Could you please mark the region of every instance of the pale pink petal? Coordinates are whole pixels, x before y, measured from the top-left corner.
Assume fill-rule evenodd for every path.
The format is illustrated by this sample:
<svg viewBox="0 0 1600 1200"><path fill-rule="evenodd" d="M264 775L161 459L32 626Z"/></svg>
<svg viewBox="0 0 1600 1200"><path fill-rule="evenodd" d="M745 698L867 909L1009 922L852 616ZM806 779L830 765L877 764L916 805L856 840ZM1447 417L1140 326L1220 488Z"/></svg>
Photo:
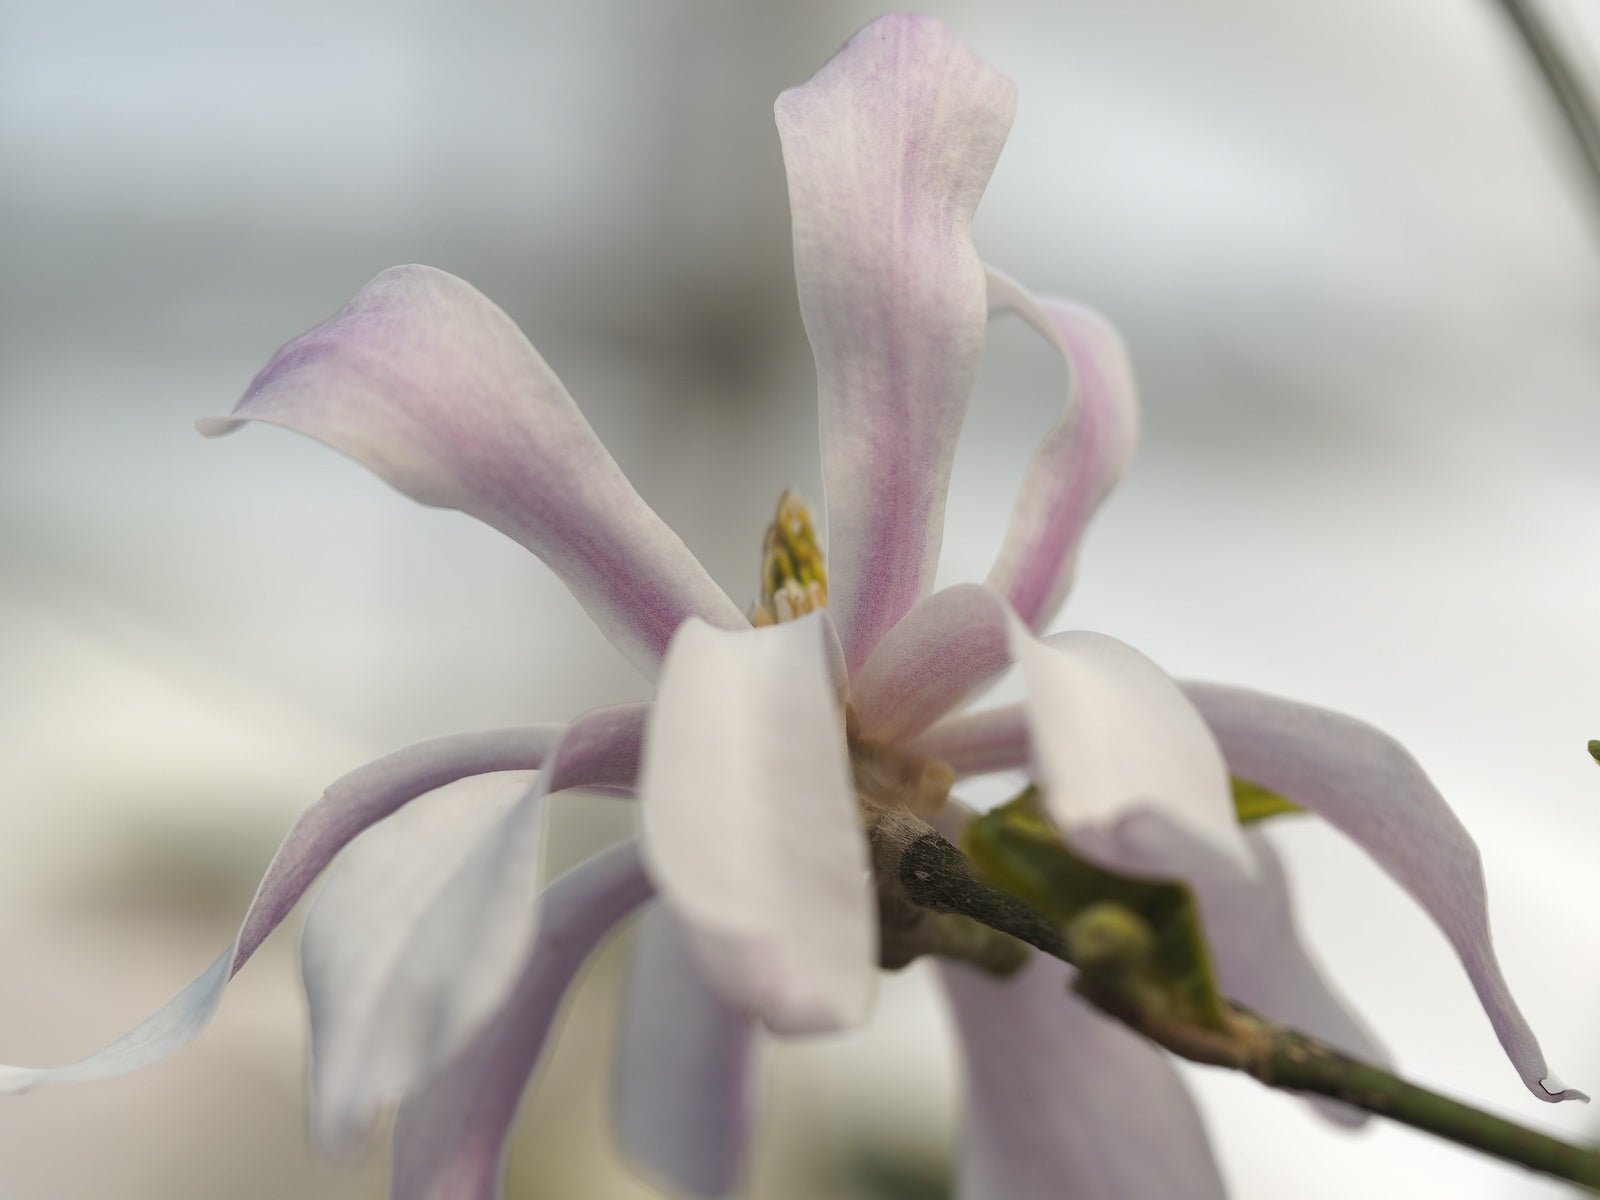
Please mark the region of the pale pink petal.
<svg viewBox="0 0 1600 1200"><path fill-rule="evenodd" d="M1069 990L1070 968L1037 954L1018 976L999 981L961 964L940 967L961 1037L966 1068L967 1109L958 1195L966 1200L1219 1200L1226 1194L1200 1115L1176 1069L1159 1049L1091 1009Z"/></svg>
<svg viewBox="0 0 1600 1200"><path fill-rule="evenodd" d="M1079 548L1088 522L1121 475L1135 447L1138 429L1138 404L1132 369L1124 344L1115 329L1095 311L1063 300L1035 298L1013 280L990 268L988 276L988 301L991 314L1015 313L1051 342L1070 368L1070 381L1064 414L1041 442L1026 472L1002 546L988 579L1033 629L1041 629L1053 618L1070 588Z"/></svg>
<svg viewBox="0 0 1600 1200"><path fill-rule="evenodd" d="M1125 835L1134 817L1166 822L1200 840L1240 870L1249 871L1251 860L1237 824L1227 770L1212 734L1177 685L1151 661L1125 644L1099 634L1075 631L1040 640L1014 621L1011 644L1028 692L1025 703L1034 771L1046 811L1073 842L1108 865L1142 873L1163 874L1163 864L1149 859Z"/></svg>
<svg viewBox="0 0 1600 1200"><path fill-rule="evenodd" d="M357 840L334 864L306 920L301 942L301 964L310 1012L312 1039L313 1130L325 1151L340 1157L360 1148L386 1104L411 1090L450 1059L504 1001L537 924L547 795L571 786L620 786L632 780L637 766L645 706L629 705L590 713L573 722L537 780L504 775L476 778L413 803Z"/></svg>
<svg viewBox="0 0 1600 1200"><path fill-rule="evenodd" d="M380 273L335 317L284 346L257 376L230 418L202 420L198 427L209 435L227 432L246 420L262 420L310 435L357 460L408 496L428 505L458 509L482 520L534 551L558 574L606 635L645 674L652 677L674 628L691 614L730 629L746 624L741 613L681 542L638 496L586 422L560 381L507 315L466 283L442 271L407 265Z"/></svg>
<svg viewBox="0 0 1600 1200"><path fill-rule="evenodd" d="M1234 775L1286 796L1321 816L1365 849L1435 920L1455 948L1506 1053L1532 1093L1543 1100L1587 1099L1581 1092L1567 1088L1549 1072L1538 1043L1509 990L1492 946L1482 865L1475 843L1413 757L1395 740L1374 727L1338 713L1242 689L1207 683L1184 683L1184 689L1211 728Z"/></svg>
<svg viewBox="0 0 1600 1200"><path fill-rule="evenodd" d="M562 733L562 726L533 726L442 737L414 745L370 763L339 779L298 819L270 863L234 943L203 974L146 1021L94 1055L69 1066L50 1069L0 1067L0 1092L19 1092L41 1083L82 1081L108 1078L134 1071L175 1051L196 1036L212 1019L227 983L285 916L336 854L360 833L419 796L469 776L540 767Z"/></svg>
<svg viewBox="0 0 1600 1200"><path fill-rule="evenodd" d="M662 897L683 922L700 963L723 998L779 1032L813 1032L851 1026L864 1019L877 977L876 910L867 854L828 657L825 613L734 634L691 620L678 631L665 662L647 733L639 787L646 858Z"/></svg>
<svg viewBox="0 0 1600 1200"><path fill-rule="evenodd" d="M701 1197L721 1197L737 1189L743 1172L746 1148L755 1120L758 1035L755 1023L726 1004L709 985L693 957L690 944L677 919L661 904L650 907L639 927L620 1034L615 1107L619 1139L626 1155L679 1190Z"/></svg>
<svg viewBox="0 0 1600 1200"><path fill-rule="evenodd" d="M931 585L936 565L952 458L981 355L986 320L985 275L970 238L971 218L992 171L1015 113L1015 87L930 17L901 14L882 17L861 31L806 84L781 94L775 109L789 185L800 307L816 360L831 574L829 596L852 675L881 638Z"/></svg>
<svg viewBox="0 0 1600 1200"><path fill-rule="evenodd" d="M545 893L533 952L520 957L517 981L496 1016L428 1087L408 1097L401 1106L395 1132L392 1200L499 1200L505 1141L530 1075L538 1062L565 995L581 965L610 930L649 897L652 891L633 842L596 857L557 880Z"/></svg>
<svg viewBox="0 0 1600 1200"><path fill-rule="evenodd" d="M856 677L851 696L863 739L892 744L910 738L993 682L1010 664L1007 605L984 585L963 584L926 596L879 642Z"/></svg>
<svg viewBox="0 0 1600 1200"><path fill-rule="evenodd" d="M916 757L940 760L950 766L958 778L1023 768L1030 762L1031 752L1026 715L1021 703L953 717L936 725L906 745L906 752Z"/></svg>

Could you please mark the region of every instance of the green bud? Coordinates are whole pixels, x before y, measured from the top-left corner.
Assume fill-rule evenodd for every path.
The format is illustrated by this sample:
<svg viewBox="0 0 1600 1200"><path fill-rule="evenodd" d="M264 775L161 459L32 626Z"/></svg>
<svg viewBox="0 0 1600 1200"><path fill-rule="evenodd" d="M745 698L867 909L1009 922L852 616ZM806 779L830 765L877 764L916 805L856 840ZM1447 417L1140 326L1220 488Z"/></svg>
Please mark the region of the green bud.
<svg viewBox="0 0 1600 1200"><path fill-rule="evenodd" d="M1156 935L1147 921L1131 909L1112 901L1103 901L1088 906L1069 923L1066 934L1070 955L1084 972L1104 977L1127 977L1150 963L1156 951Z"/></svg>

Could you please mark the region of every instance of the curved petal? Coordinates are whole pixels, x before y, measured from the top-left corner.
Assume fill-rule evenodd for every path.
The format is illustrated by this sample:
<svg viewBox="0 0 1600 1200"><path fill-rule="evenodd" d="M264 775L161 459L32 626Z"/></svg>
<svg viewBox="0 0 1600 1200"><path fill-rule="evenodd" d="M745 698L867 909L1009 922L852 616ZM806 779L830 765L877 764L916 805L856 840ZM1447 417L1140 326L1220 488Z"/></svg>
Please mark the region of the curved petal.
<svg viewBox="0 0 1600 1200"><path fill-rule="evenodd" d="M199 428L208 435L226 433L248 419L273 423L307 434L362 463L400 491L424 504L461 510L484 521L533 551L557 573L605 634L645 674L652 677L675 627L691 614L731 629L748 622L683 544L638 496L586 422L560 381L507 315L465 282L433 268L403 265L379 274L331 319L283 347L256 377L230 417L201 420Z"/></svg>
<svg viewBox="0 0 1600 1200"><path fill-rule="evenodd" d="M483 1025L511 989L522 953L537 927L546 796L564 788L631 781L638 757L644 706L626 705L581 716L564 735L535 786L517 776L474 779L416 802L356 840L333 866L306 920L301 941L301 960L312 1030L313 1130L324 1149L339 1157L361 1147L384 1105L432 1075Z"/></svg>
<svg viewBox="0 0 1600 1200"><path fill-rule="evenodd" d="M1588 1098L1551 1075L1538 1043L1509 990L1492 946L1482 862L1475 843L1416 761L1398 742L1374 727L1338 713L1255 692L1215 684L1186 682L1182 687L1211 728L1234 775L1282 794L1322 816L1368 852L1432 917L1452 943L1511 1062L1535 1096L1548 1101Z"/></svg>
<svg viewBox="0 0 1600 1200"><path fill-rule="evenodd" d="M487 773L539 768L562 733L562 726L535 726L440 737L402 749L339 778L295 823L270 863L233 945L198 978L142 1024L94 1055L66 1067L35 1069L0 1066L0 1093L22 1091L38 1084L103 1079L134 1071L172 1053L197 1035L212 1019L227 983L279 923L338 852L362 832L417 797L460 779Z"/></svg>
<svg viewBox="0 0 1600 1200"><path fill-rule="evenodd" d="M686 934L665 905L651 906L639 928L621 1026L615 1106L618 1135L625 1153L684 1192L701 1197L721 1197L737 1189L743 1171L746 1146L755 1121L757 1032L753 1021L728 1006L709 985L695 961Z"/></svg>
<svg viewBox="0 0 1600 1200"><path fill-rule="evenodd" d="M645 853L653 879L684 927L706 973L724 999L779 1032L800 1033L848 1027L865 1018L877 976L876 911L867 851L827 655L826 625L820 613L791 622L730 634L696 621L685 622L669 650L647 732L640 785Z"/></svg>
<svg viewBox="0 0 1600 1200"><path fill-rule="evenodd" d="M938 759L951 767L958 779L977 775L1022 768L1029 764L1031 751L1026 715L1020 703L974 713L960 715L939 723L906 746L906 753L918 758Z"/></svg>
<svg viewBox="0 0 1600 1200"><path fill-rule="evenodd" d="M1138 403L1132 368L1121 336L1101 315L1087 308L1061 300L1035 298L1012 279L991 268L988 273L988 301L990 314L1015 313L1051 342L1072 372L1065 412L1039 445L1023 479L1002 546L988 578L989 585L1006 597L1025 622L1036 630L1048 624L1064 600L1073 579L1077 554L1086 526L1127 465L1138 439Z"/></svg>
<svg viewBox="0 0 1600 1200"><path fill-rule="evenodd" d="M1028 689L1025 704L1035 777L1042 789L1045 809L1078 847L1121 869L1158 874L1172 870L1127 837L1134 816L1158 819L1194 836L1240 870L1248 872L1252 862L1236 821L1227 770L1210 731L1176 684L1150 660L1123 643L1096 633L1072 632L1040 640L1014 622L1012 648Z"/></svg>
<svg viewBox="0 0 1600 1200"><path fill-rule="evenodd" d="M788 180L800 307L816 361L830 564L829 596L852 675L880 639L931 585L938 556L946 492L956 443L975 377L986 325L984 271L970 240L970 221L1010 128L1016 105L1015 85L972 54L947 28L925 16L898 14L881 18L858 33L807 84L782 93L775 108Z"/></svg>
<svg viewBox="0 0 1600 1200"><path fill-rule="evenodd" d="M860 737L883 743L893 743L910 738L990 684L1010 666L1007 607L1000 597L983 585L965 584L948 588L924 598L878 643L856 678L851 698L860 721Z"/></svg>
<svg viewBox="0 0 1600 1200"><path fill-rule="evenodd" d="M522 961L516 983L497 1014L435 1080L402 1103L395 1131L392 1200L499 1200L499 1180L505 1142L526 1084L543 1050L565 994L584 961L611 929L652 894L635 845L631 842L604 853L567 873L546 891L533 950Z"/></svg>
<svg viewBox="0 0 1600 1200"><path fill-rule="evenodd" d="M1072 973L1064 965L1037 954L1018 976L998 981L962 964L941 965L940 971L961 1036L967 1077L968 1110L958 1194L966 1200L1125 1200L1135 1197L1161 1197L1165 1200L1221 1200L1226 1194L1200 1115L1175 1067L1151 1044L1094 1011L1067 989Z"/></svg>

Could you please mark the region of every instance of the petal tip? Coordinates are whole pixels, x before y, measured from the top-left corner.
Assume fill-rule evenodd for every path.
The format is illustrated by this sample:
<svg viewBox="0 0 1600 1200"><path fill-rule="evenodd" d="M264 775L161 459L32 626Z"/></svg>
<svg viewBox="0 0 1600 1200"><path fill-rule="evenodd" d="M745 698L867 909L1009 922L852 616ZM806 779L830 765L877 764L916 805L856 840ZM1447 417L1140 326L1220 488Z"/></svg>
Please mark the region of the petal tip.
<svg viewBox="0 0 1600 1200"><path fill-rule="evenodd" d="M221 437L234 431L242 425L243 421L237 418L229 417L206 416L196 419L193 426L203 436L209 438Z"/></svg>
<svg viewBox="0 0 1600 1200"><path fill-rule="evenodd" d="M1590 1095L1580 1090L1568 1087L1553 1073L1547 1075L1538 1081L1538 1088L1535 1092L1540 1098L1552 1103L1567 1101L1590 1102Z"/></svg>

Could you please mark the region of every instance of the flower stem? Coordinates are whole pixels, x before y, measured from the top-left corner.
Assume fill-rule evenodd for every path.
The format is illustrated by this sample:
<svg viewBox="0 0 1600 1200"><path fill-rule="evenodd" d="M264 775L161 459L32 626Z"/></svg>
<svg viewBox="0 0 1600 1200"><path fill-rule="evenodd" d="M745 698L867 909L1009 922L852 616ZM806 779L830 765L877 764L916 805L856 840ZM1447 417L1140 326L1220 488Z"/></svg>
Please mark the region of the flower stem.
<svg viewBox="0 0 1600 1200"><path fill-rule="evenodd" d="M1383 1068L1350 1057L1303 1033L1271 1023L1234 1006L1229 1012L1232 1034L1221 1034L1169 1019L1128 991L1100 986L1088 975L1080 976L1076 989L1100 1009L1163 1047L1190 1060L1242 1071L1266 1086L1327 1097L1529 1169L1600 1191L1600 1149L1568 1143L1406 1081Z"/></svg>
<svg viewBox="0 0 1600 1200"><path fill-rule="evenodd" d="M1164 1002L1160 993L1138 986L1112 955L1104 967L1075 952L1074 930L1062 931L1028 905L982 880L964 853L926 826L879 840L880 881L886 868L911 902L937 913L960 914L1079 968L1075 989L1103 1012L1171 1052L1195 1062L1244 1072L1268 1087L1323 1096L1533 1170L1600 1191L1600 1149L1568 1143L1413 1084L1378 1066L1349 1057L1302 1033L1273 1023L1235 1004L1227 1004L1223 1029L1201 1025Z"/></svg>

